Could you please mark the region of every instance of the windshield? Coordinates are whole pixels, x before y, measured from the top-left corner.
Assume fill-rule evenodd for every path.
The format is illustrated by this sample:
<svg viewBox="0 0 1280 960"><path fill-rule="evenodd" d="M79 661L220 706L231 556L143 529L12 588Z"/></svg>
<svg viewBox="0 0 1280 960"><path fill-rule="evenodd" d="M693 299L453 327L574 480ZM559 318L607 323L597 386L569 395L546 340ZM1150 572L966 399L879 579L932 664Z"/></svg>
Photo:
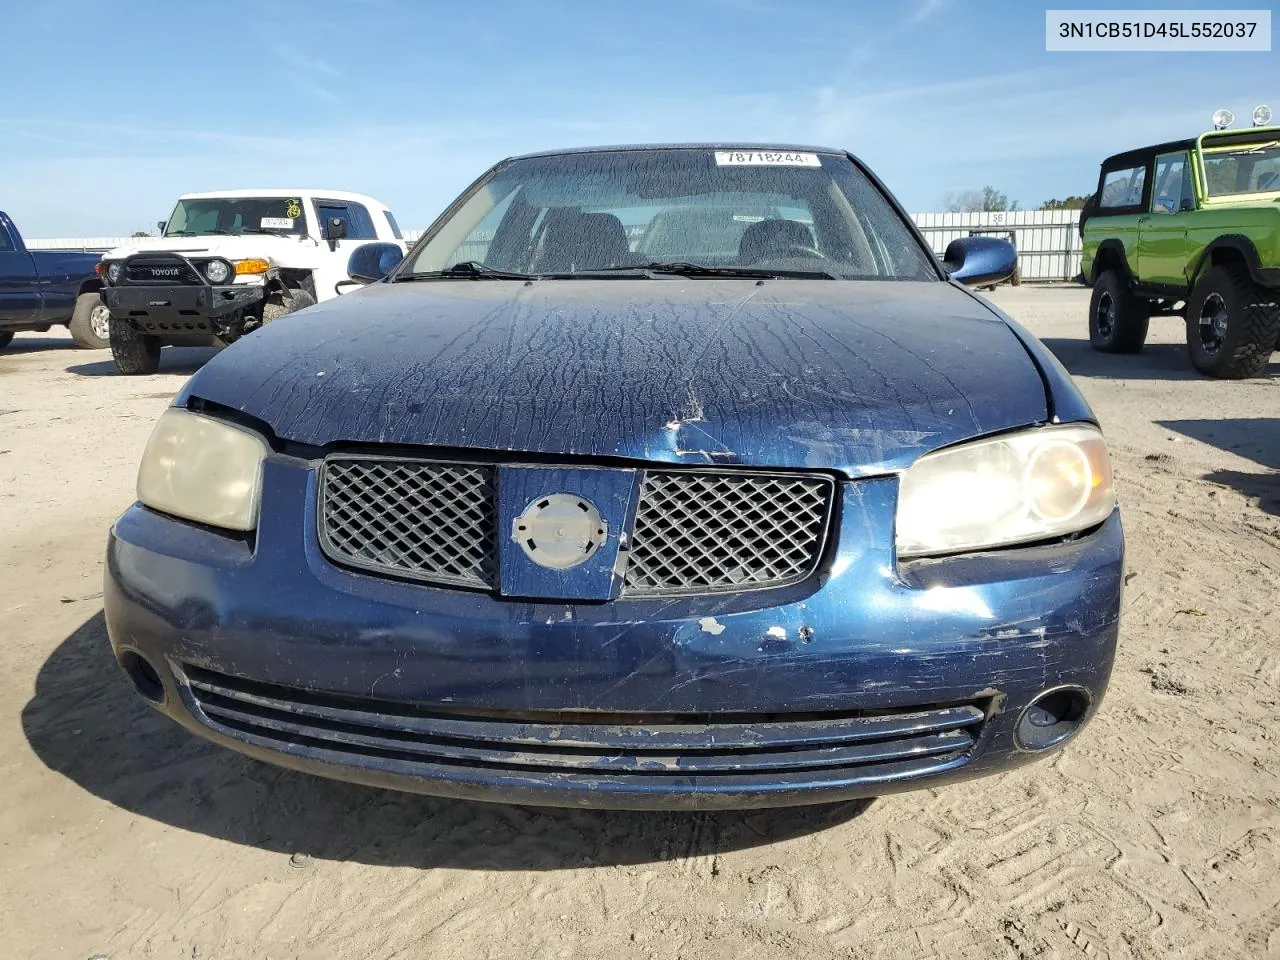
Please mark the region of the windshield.
<svg viewBox="0 0 1280 960"><path fill-rule="evenodd" d="M254 197L247 198L185 199L179 201L165 228L164 236L221 235L237 235L248 233L298 234L307 231L300 197Z"/></svg>
<svg viewBox="0 0 1280 960"><path fill-rule="evenodd" d="M847 156L830 154L682 148L564 154L518 160L504 166L465 199L409 259L399 278L436 274L462 263L473 271L503 271L515 275L590 275L660 264L728 272L745 270L854 279L938 279L931 257L879 191Z"/></svg>
<svg viewBox="0 0 1280 960"><path fill-rule="evenodd" d="M1280 192L1280 140L1271 139L1251 144L1237 144L1224 148L1204 148L1202 155L1208 196Z"/></svg>

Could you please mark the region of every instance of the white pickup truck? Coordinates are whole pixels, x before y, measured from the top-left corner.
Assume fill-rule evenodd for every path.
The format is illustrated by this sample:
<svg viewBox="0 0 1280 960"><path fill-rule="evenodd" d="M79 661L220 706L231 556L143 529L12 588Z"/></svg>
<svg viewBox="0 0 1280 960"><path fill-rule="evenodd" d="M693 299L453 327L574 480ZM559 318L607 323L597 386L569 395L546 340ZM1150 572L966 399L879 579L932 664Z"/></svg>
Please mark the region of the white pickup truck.
<svg viewBox="0 0 1280 960"><path fill-rule="evenodd" d="M348 281L347 264L353 251L368 243L395 244L403 254L405 245L395 220L385 205L366 195L327 190L254 189L182 195L168 221L160 224L161 236L124 245L105 254L98 268L104 283L102 297L110 311L109 340L118 371L127 374L153 373L158 367L162 345L224 345L263 324L336 295L340 284Z"/></svg>

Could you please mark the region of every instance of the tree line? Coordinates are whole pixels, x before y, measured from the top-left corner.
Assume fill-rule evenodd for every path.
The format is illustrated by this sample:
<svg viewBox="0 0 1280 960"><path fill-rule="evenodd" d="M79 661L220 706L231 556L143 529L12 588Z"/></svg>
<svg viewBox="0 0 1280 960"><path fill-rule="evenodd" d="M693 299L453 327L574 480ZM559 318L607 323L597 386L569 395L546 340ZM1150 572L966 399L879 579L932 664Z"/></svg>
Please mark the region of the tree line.
<svg viewBox="0 0 1280 960"><path fill-rule="evenodd" d="M943 200L944 209L948 212L1012 212L1020 209L1018 200L1010 201L1007 194L991 186L985 186L980 189L970 189L951 192L944 195ZM1063 210L1082 209L1090 195L1070 195L1063 199L1051 199L1044 201L1036 210Z"/></svg>

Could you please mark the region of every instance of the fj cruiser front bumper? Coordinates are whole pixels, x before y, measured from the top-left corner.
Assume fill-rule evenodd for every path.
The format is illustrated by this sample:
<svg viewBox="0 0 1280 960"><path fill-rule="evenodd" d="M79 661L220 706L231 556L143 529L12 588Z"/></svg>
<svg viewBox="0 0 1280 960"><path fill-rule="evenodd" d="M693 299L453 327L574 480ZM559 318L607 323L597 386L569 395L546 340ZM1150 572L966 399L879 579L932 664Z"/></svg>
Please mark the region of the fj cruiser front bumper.
<svg viewBox="0 0 1280 960"><path fill-rule="evenodd" d="M237 335L241 326L240 319L246 313L260 315L267 288L261 284L214 284L206 280L200 267L180 254L140 254L123 261L118 283L103 288L102 296L114 319L130 321L141 333L164 336Z"/></svg>

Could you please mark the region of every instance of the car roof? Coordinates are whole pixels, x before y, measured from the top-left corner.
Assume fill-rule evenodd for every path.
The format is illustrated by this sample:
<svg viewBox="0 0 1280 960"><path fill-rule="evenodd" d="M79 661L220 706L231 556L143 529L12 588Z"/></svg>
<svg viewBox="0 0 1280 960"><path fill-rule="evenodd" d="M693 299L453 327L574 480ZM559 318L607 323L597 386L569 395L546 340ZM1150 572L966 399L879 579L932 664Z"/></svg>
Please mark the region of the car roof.
<svg viewBox="0 0 1280 960"><path fill-rule="evenodd" d="M1187 138L1182 140L1172 141L1130 150L1107 157L1102 163L1103 167L1119 166L1128 163L1137 163L1144 162L1152 156L1182 150L1191 150L1196 144L1196 138Z"/></svg>
<svg viewBox="0 0 1280 960"><path fill-rule="evenodd" d="M655 152L671 150L745 150L783 152L801 152L845 156L847 151L840 149L808 145L767 143L719 142L696 142L692 143L663 143L597 146L568 148L535 152L509 158L513 160L520 160L565 155L611 152Z"/></svg>
<svg viewBox="0 0 1280 960"><path fill-rule="evenodd" d="M211 199L297 196L358 202L387 209L387 205L370 196L346 191L322 189L301 189L295 188L252 188L188 193L181 195L178 199Z"/></svg>

